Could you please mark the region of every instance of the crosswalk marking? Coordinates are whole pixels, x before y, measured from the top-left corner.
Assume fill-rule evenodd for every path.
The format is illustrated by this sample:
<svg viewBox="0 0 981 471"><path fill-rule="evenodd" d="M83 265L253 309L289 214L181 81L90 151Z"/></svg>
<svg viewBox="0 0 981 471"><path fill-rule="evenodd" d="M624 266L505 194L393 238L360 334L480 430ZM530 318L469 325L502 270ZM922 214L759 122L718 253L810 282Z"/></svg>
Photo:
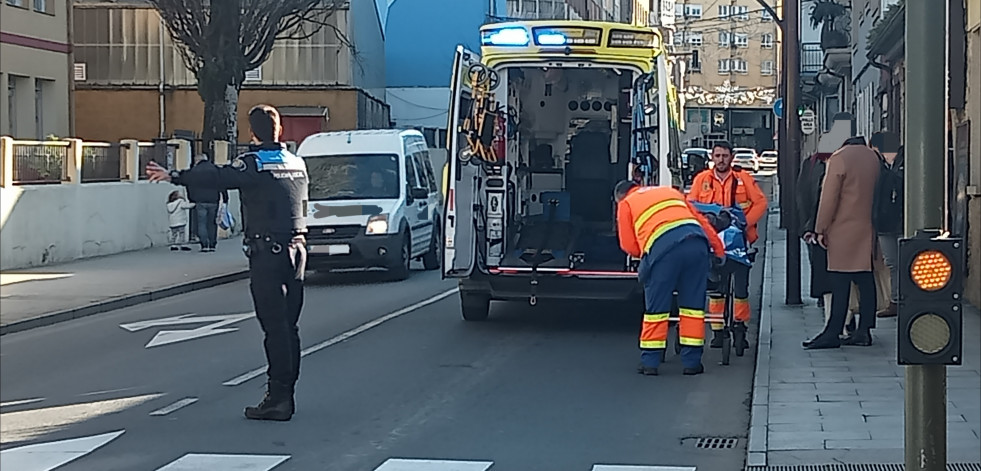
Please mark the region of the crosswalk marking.
<svg viewBox="0 0 981 471"><path fill-rule="evenodd" d="M489 461L465 461L443 460L409 459L389 459L373 471L485 471L492 466L493 462Z"/></svg>
<svg viewBox="0 0 981 471"><path fill-rule="evenodd" d="M201 471L205 470L212 471L269 471L291 458L289 455L252 455L242 454L238 455L232 454L200 454L193 453L185 455L161 468L156 471Z"/></svg>
<svg viewBox="0 0 981 471"><path fill-rule="evenodd" d="M159 409L153 411L148 415L155 416L164 416L189 405L193 404L199 400L195 397L186 397L169 405Z"/></svg>
<svg viewBox="0 0 981 471"><path fill-rule="evenodd" d="M90 453L115 439L124 433L124 429L113 432L85 437L28 445L0 451L0 468L7 470L32 471L49 471L75 460Z"/></svg>
<svg viewBox="0 0 981 471"><path fill-rule="evenodd" d="M592 469L594 471L697 471L696 467L657 466L629 465L594 465Z"/></svg>
<svg viewBox="0 0 981 471"><path fill-rule="evenodd" d="M5 402L0 403L0 408L6 407L10 407L29 404L40 402L44 400L44 398L33 398L29 399L18 400Z"/></svg>

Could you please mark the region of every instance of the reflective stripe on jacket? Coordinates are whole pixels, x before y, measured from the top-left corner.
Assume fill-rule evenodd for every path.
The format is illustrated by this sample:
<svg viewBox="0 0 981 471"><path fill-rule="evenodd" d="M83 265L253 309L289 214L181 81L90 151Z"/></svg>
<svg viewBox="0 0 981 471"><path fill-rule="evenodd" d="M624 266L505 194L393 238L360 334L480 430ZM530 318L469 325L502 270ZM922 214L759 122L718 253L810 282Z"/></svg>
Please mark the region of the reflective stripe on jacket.
<svg viewBox="0 0 981 471"><path fill-rule="evenodd" d="M645 187L633 190L618 204L617 213L618 234L621 248L627 253L635 257L640 257L645 254L658 258L677 243L689 237L704 237L718 257L723 257L724 249L721 241L706 219L685 200L683 194L671 187Z"/></svg>
<svg viewBox="0 0 981 471"><path fill-rule="evenodd" d="M742 209L746 216L748 226L747 231L747 239L750 244L754 243L758 238L757 224L767 212L767 200L765 195L751 175L743 171L732 170L722 182L716 176L714 169L708 169L695 176L687 196L687 200L703 203L712 203L724 206L737 206Z"/></svg>

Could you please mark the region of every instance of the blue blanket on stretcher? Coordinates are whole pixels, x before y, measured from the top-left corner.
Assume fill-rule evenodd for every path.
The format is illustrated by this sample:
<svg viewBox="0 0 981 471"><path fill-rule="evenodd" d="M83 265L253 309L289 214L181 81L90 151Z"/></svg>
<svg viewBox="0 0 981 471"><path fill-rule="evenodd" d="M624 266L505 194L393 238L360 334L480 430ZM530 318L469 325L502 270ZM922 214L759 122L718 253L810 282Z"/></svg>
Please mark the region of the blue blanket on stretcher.
<svg viewBox="0 0 981 471"><path fill-rule="evenodd" d="M717 216L724 212L730 216L732 223L717 234L725 246L726 259L748 266L753 266L748 254L749 245L746 239L745 230L747 224L744 212L739 207L727 207L716 204L696 203L691 204L700 212L706 215L711 214Z"/></svg>

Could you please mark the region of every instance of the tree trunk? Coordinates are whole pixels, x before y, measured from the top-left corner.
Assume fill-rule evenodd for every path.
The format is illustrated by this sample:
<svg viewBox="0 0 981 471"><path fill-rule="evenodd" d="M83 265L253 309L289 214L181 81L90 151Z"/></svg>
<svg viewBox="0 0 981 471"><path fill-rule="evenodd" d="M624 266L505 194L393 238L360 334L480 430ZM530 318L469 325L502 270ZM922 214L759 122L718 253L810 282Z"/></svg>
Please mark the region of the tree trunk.
<svg viewBox="0 0 981 471"><path fill-rule="evenodd" d="M233 145L237 143L237 121L238 95L239 89L231 79L223 79L222 74L211 75L202 70L198 78L198 91L204 103L204 117L202 137L202 151L210 154L215 140L225 140Z"/></svg>

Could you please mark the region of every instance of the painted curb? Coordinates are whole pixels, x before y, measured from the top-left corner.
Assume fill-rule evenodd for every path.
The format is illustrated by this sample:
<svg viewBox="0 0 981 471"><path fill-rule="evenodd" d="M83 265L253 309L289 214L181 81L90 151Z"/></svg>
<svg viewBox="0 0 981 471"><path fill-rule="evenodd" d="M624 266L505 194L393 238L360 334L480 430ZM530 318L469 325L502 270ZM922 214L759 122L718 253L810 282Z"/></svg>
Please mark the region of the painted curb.
<svg viewBox="0 0 981 471"><path fill-rule="evenodd" d="M177 284L161 288L113 298L76 308L72 308L14 322L0 326L0 336L11 333L20 332L92 315L120 309L173 296L213 287L237 281L248 278L248 268L234 272Z"/></svg>

